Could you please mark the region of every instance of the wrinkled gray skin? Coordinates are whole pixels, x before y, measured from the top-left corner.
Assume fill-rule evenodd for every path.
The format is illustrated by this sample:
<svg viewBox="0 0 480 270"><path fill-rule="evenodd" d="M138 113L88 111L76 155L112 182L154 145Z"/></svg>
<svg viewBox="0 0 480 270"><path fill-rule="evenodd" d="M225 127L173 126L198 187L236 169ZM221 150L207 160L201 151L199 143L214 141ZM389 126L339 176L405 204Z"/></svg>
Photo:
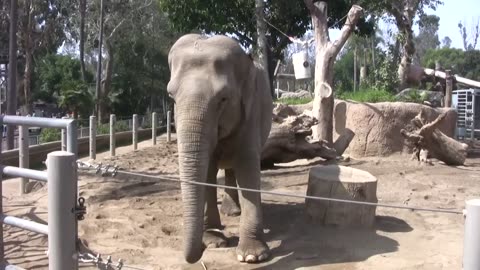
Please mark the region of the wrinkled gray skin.
<svg viewBox="0 0 480 270"><path fill-rule="evenodd" d="M261 151L271 129L272 101L266 73L255 65L251 59L233 39L225 36L216 36L208 38L193 33L182 37L172 46L168 58L171 75L170 81L167 88L170 96L175 100L175 118L177 137L180 179L190 181L216 183L218 168L227 169L232 175L229 179L235 181L231 185L254 189L260 189L260 163ZM226 240L220 229L222 228L217 203L216 189L186 183L182 183L184 241L184 254L187 262L194 263L200 259L205 248L226 246ZM263 239L263 225L260 193L240 192L241 213L237 257L239 261L258 262L267 259L270 250ZM225 196L233 202L234 191Z"/></svg>

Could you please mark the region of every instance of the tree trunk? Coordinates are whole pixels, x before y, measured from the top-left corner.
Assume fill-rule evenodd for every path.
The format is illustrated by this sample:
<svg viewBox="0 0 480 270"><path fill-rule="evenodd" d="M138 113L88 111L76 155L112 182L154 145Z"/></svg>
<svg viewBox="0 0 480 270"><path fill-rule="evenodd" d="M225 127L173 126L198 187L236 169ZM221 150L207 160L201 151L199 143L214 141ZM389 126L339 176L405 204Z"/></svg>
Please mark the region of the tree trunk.
<svg viewBox="0 0 480 270"><path fill-rule="evenodd" d="M401 134L415 144L415 151L414 155L420 162L420 154L422 151L426 151L433 157L444 162L448 165L463 165L466 158L468 145L457 141L449 137L437 129L437 128L446 117L446 113L441 114L437 119L428 124L423 116L423 110L412 121L413 126L414 126L418 129L410 133L402 128Z"/></svg>
<svg viewBox="0 0 480 270"><path fill-rule="evenodd" d="M415 53L415 49L413 39L413 31L411 27L403 26L406 28L401 31L404 35L405 40L403 46L403 53L398 70L398 75L400 83L400 91L404 89L408 86L408 77L412 63L413 57Z"/></svg>
<svg viewBox="0 0 480 270"><path fill-rule="evenodd" d="M274 96L273 87L271 87L273 83L272 82L272 77L269 71L269 62L268 60L269 56L269 52L266 37L266 24L264 20L265 4L263 0L255 0L256 16L257 37L258 55L259 61L262 67L266 70L269 75L269 80L271 89L271 93L272 97Z"/></svg>
<svg viewBox="0 0 480 270"><path fill-rule="evenodd" d="M272 127L268 138L263 149L261 158L263 167L271 167L275 163L284 163L293 161L299 159L312 159L317 157L321 157L325 159L335 159L337 156L336 150L328 145L328 142L311 139L312 131L312 126L318 123L316 119L308 115L301 113L302 106L290 106L282 104L277 104L273 111Z"/></svg>
<svg viewBox="0 0 480 270"><path fill-rule="evenodd" d="M86 7L86 0L79 0L80 2L79 8L80 10L80 34L79 49L80 59L81 73L82 79L84 82L86 81L84 53L85 45L85 27Z"/></svg>
<svg viewBox="0 0 480 270"><path fill-rule="evenodd" d="M25 4L25 10L28 14L27 19L26 26L24 34L25 38L25 63L24 86L24 114L31 114L32 110L30 98L31 87L31 83L33 64L33 53L34 47L32 38L33 23L32 0L27 0Z"/></svg>
<svg viewBox="0 0 480 270"><path fill-rule="evenodd" d="M333 76L333 66L335 58L349 37L355 26L358 20L363 14L363 9L359 6L353 5L347 15L346 21L341 30L340 37L333 43L329 41L328 28L327 3L323 1L315 2L312 0L304 0L311 15L315 33L316 49L315 80L315 94L313 108L313 114L318 120L317 132L314 133L315 139L320 141L324 140L332 144L333 139L333 119L334 93L332 88Z"/></svg>
<svg viewBox="0 0 480 270"><path fill-rule="evenodd" d="M113 68L114 54L112 45L111 45L109 41L105 42L105 47L107 54L107 60L106 64L105 77L102 82L102 90L100 95L99 110L99 120L101 121L105 119L106 119L108 113L107 110L107 106L108 96L110 92L111 88L111 83L113 71Z"/></svg>
<svg viewBox="0 0 480 270"><path fill-rule="evenodd" d="M7 104L7 108L6 115L15 115L17 108L17 71L18 73L17 64L17 36L18 8L18 4L17 0L11 0L10 9L9 42L9 56L8 79L8 83ZM7 126L7 150L10 150L14 148L14 134L15 126ZM0 232L0 235L3 235L3 232Z"/></svg>
<svg viewBox="0 0 480 270"><path fill-rule="evenodd" d="M333 116L334 100L333 91L331 87L333 84L333 69L334 57L326 50L321 51L317 51L315 78L315 94L313 106L314 115L318 120L317 130L315 139L321 140L325 140L331 143L333 142ZM326 55L322 55L322 52L327 52Z"/></svg>

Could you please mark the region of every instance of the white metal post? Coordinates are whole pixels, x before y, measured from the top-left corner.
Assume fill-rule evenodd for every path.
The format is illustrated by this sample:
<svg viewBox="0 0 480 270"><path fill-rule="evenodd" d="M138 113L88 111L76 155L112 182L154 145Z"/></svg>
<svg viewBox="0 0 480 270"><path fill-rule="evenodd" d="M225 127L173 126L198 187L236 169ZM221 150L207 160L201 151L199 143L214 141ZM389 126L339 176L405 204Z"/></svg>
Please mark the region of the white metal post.
<svg viewBox="0 0 480 270"><path fill-rule="evenodd" d="M19 167L22 168L29 168L29 144L28 127L26 126L19 126ZM27 193L27 192L26 188L29 181L29 179L25 177L22 177L20 183L20 193L21 195Z"/></svg>
<svg viewBox="0 0 480 270"><path fill-rule="evenodd" d="M133 147L134 150L137 150L138 138L138 116L139 115L135 114L133 116L133 129L132 133Z"/></svg>
<svg viewBox="0 0 480 270"><path fill-rule="evenodd" d="M116 118L114 114L111 114L110 117L110 156L115 156L115 148L116 144L115 131L115 126Z"/></svg>
<svg viewBox="0 0 480 270"><path fill-rule="evenodd" d="M464 244L463 270L476 270L480 269L480 199L474 199L466 201L466 217L465 221Z"/></svg>
<svg viewBox="0 0 480 270"><path fill-rule="evenodd" d="M170 109L167 113L167 142L171 142L171 112Z"/></svg>
<svg viewBox="0 0 480 270"><path fill-rule="evenodd" d="M152 144L155 145L156 145L157 141L156 142L157 132L157 125L158 119L157 114L158 113L154 112L152 114Z"/></svg>
<svg viewBox="0 0 480 270"><path fill-rule="evenodd" d="M48 236L49 258L49 270L61 270L70 269L74 270L78 269L78 263L76 247L76 234L77 222L75 209L77 204L76 201L77 197L76 182L76 154L64 151L55 151L47 155L48 197Z"/></svg>
<svg viewBox="0 0 480 270"><path fill-rule="evenodd" d="M97 129L96 122L96 117L94 116L90 116L89 131L89 139L90 155L90 159L95 160L96 158L96 133Z"/></svg>

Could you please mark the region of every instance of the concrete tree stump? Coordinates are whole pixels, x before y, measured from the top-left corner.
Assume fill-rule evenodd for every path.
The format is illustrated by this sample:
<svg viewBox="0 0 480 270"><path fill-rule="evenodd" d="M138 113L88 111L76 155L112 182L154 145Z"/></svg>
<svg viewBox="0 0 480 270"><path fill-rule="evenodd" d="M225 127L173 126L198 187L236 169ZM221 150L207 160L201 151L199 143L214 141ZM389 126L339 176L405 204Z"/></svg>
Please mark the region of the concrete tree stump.
<svg viewBox="0 0 480 270"><path fill-rule="evenodd" d="M376 194L377 188L377 179L368 172L353 168L336 165L329 165L327 166L321 166L310 169L308 182L307 195L314 196L378 203ZM347 227L370 228L374 225L376 207L363 205L339 202L325 201L306 199L306 212L308 217L312 222L324 225L334 225L340 227Z"/></svg>

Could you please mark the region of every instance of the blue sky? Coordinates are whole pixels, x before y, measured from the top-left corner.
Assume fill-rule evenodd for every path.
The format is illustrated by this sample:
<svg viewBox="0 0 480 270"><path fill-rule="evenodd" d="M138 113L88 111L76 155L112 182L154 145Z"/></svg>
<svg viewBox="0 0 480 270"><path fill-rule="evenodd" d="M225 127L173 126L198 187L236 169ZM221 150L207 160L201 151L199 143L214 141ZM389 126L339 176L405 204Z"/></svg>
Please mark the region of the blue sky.
<svg viewBox="0 0 480 270"><path fill-rule="evenodd" d="M434 14L440 17L440 25L438 33L440 41L446 36L449 36L452 41L451 47L458 48L463 49L463 44L457 24L461 21L466 22L468 34L470 32L470 28L473 24L473 20L480 20L480 0L443 0L444 4L437 7L436 11L430 10L426 10L426 14ZM338 36L339 30L331 31L330 32L330 36L332 40L336 39ZM476 48L480 49L480 40ZM381 24L381 28L383 29L387 26ZM393 30L397 28L393 26Z"/></svg>

